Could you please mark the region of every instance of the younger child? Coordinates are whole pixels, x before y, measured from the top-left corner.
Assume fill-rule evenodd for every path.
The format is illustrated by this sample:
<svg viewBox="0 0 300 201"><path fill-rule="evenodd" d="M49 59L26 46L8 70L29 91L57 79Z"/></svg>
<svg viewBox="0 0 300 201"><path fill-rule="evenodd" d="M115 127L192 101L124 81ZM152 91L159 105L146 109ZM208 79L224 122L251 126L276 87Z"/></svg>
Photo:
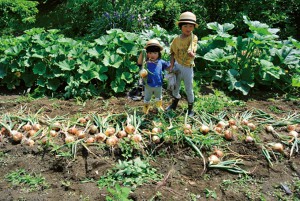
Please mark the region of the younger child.
<svg viewBox="0 0 300 201"><path fill-rule="evenodd" d="M143 110L144 114L148 114L149 113L150 105L150 101L153 94L154 94L156 103L156 107L161 110L164 110L162 106L162 95L163 75L163 71L167 69L169 66L169 62L167 62L161 59L161 52L163 49L158 40L154 39L152 39L147 42L145 47L146 53L145 55L141 52L138 59L138 65L145 65L145 68L140 71L140 74L142 78L144 78L145 85L144 90L144 105ZM145 72L146 69L146 74Z"/></svg>

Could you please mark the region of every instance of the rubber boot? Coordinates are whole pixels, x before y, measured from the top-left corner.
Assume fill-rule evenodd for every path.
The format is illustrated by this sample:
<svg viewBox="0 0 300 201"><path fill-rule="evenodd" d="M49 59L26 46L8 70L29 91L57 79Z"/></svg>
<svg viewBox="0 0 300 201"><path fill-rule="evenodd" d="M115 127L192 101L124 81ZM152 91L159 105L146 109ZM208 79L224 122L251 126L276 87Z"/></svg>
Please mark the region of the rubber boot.
<svg viewBox="0 0 300 201"><path fill-rule="evenodd" d="M156 100L156 106L158 110L163 111L164 111L164 109L162 105L162 100L158 100L157 102Z"/></svg>
<svg viewBox="0 0 300 201"><path fill-rule="evenodd" d="M172 104L167 107L166 110L168 111L172 110L176 110L179 100L180 99L175 98L172 100Z"/></svg>
<svg viewBox="0 0 300 201"><path fill-rule="evenodd" d="M148 114L150 109L150 104L148 103L144 103L143 109L143 113L146 114Z"/></svg>
<svg viewBox="0 0 300 201"><path fill-rule="evenodd" d="M193 107L193 103L188 103L188 116L190 117L194 116L195 112L194 114Z"/></svg>

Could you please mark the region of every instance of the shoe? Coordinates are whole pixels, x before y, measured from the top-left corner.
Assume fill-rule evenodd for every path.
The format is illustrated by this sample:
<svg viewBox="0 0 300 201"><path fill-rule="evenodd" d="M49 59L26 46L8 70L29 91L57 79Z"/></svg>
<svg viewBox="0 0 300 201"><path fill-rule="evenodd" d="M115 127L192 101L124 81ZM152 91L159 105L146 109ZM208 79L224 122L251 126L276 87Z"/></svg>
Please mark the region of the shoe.
<svg viewBox="0 0 300 201"><path fill-rule="evenodd" d="M193 103L188 103L188 115L189 117L193 117L195 114L193 110Z"/></svg>
<svg viewBox="0 0 300 201"><path fill-rule="evenodd" d="M172 110L176 110L179 100L180 99L175 98L172 100L172 104L167 107L166 110L168 111Z"/></svg>
<svg viewBox="0 0 300 201"><path fill-rule="evenodd" d="M150 104L148 103L144 103L143 109L143 113L146 114L148 114L150 109Z"/></svg>
<svg viewBox="0 0 300 201"><path fill-rule="evenodd" d="M164 111L164 109L162 105L162 100L158 100L160 101L156 101L156 106L158 110Z"/></svg>

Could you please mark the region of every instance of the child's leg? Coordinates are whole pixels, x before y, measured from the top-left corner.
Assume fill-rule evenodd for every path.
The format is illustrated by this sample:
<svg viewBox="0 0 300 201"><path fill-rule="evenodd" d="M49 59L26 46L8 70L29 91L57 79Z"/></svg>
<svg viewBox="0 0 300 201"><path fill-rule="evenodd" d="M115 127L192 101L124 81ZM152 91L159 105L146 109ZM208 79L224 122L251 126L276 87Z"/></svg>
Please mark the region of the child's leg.
<svg viewBox="0 0 300 201"><path fill-rule="evenodd" d="M194 103L194 99L193 84L193 76L194 78L193 68L188 67L184 67L182 71L182 79L183 77L185 87L185 91L187 96L188 103Z"/></svg>
<svg viewBox="0 0 300 201"><path fill-rule="evenodd" d="M148 114L150 109L150 102L152 94L153 93L151 89L148 85L145 85L144 90L144 103L143 112L144 114Z"/></svg>
<svg viewBox="0 0 300 201"><path fill-rule="evenodd" d="M176 63L175 64L173 71L177 72L176 73L176 84L174 90L172 92L173 97L177 99L180 99L181 97L180 93L178 92L180 92L180 88L182 77L181 68L182 68L180 64Z"/></svg>
<svg viewBox="0 0 300 201"><path fill-rule="evenodd" d="M162 106L162 87L155 87L154 92L155 99L156 103L156 107L161 110L164 111L164 108Z"/></svg>

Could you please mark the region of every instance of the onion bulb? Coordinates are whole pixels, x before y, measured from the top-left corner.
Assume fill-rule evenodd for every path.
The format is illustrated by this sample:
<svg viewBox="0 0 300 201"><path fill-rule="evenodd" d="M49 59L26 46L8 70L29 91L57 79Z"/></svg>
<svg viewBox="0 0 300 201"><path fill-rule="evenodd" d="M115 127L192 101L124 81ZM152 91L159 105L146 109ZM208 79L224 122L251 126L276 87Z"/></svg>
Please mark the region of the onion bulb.
<svg viewBox="0 0 300 201"><path fill-rule="evenodd" d="M78 130L77 135L78 138L81 139L85 138L86 136L85 132L82 130Z"/></svg>
<svg viewBox="0 0 300 201"><path fill-rule="evenodd" d="M98 129L96 125L91 125L89 128L89 133L93 134L97 133Z"/></svg>
<svg viewBox="0 0 300 201"><path fill-rule="evenodd" d="M36 133L38 131L36 131L32 129L30 131L29 129L27 136L29 137L33 137Z"/></svg>
<svg viewBox="0 0 300 201"><path fill-rule="evenodd" d="M50 130L49 133L51 137L56 137L58 133L54 130Z"/></svg>
<svg viewBox="0 0 300 201"><path fill-rule="evenodd" d="M118 130L117 137L119 138L123 138L127 136L127 134L125 130L120 130L119 132Z"/></svg>
<svg viewBox="0 0 300 201"><path fill-rule="evenodd" d="M220 163L220 159L215 155L213 154L214 155L210 155L208 158L209 163L210 165L214 165Z"/></svg>
<svg viewBox="0 0 300 201"><path fill-rule="evenodd" d="M58 131L61 129L61 124L58 122L54 122L51 127L52 127L53 130Z"/></svg>
<svg viewBox="0 0 300 201"><path fill-rule="evenodd" d="M105 134L108 136L112 136L115 132L115 128L111 127L109 127L105 130Z"/></svg>
<svg viewBox="0 0 300 201"><path fill-rule="evenodd" d="M30 139L26 139L25 142L25 144L31 147L33 146L35 142L33 141L35 140Z"/></svg>
<svg viewBox="0 0 300 201"><path fill-rule="evenodd" d="M75 141L75 138L73 136L67 135L65 139L65 142L66 144L71 143Z"/></svg>
<svg viewBox="0 0 300 201"><path fill-rule="evenodd" d="M298 134L295 130L291 130L293 131L290 131L288 135L295 137L293 138L298 138Z"/></svg>
<svg viewBox="0 0 300 201"><path fill-rule="evenodd" d="M231 126L236 125L236 121L233 119L230 119L228 122L230 127Z"/></svg>
<svg viewBox="0 0 300 201"><path fill-rule="evenodd" d="M231 125L230 128L234 131L238 130L238 127L235 125Z"/></svg>
<svg viewBox="0 0 300 201"><path fill-rule="evenodd" d="M125 127L125 128L126 133L129 134L133 134L135 131L135 127L133 125L129 124Z"/></svg>
<svg viewBox="0 0 300 201"><path fill-rule="evenodd" d="M189 124L185 124L183 127L183 129L191 129L193 127Z"/></svg>
<svg viewBox="0 0 300 201"><path fill-rule="evenodd" d="M249 130L253 131L257 128L256 127L253 123L248 123L248 125L247 126L251 129Z"/></svg>
<svg viewBox="0 0 300 201"><path fill-rule="evenodd" d="M73 135L77 135L78 131L78 130L74 125L72 128L68 129L68 133Z"/></svg>
<svg viewBox="0 0 300 201"><path fill-rule="evenodd" d="M216 132L220 134L221 132L222 134L223 129L220 127L215 127L214 129Z"/></svg>
<svg viewBox="0 0 300 201"><path fill-rule="evenodd" d="M287 131L294 131L296 129L296 125L287 125Z"/></svg>
<svg viewBox="0 0 300 201"><path fill-rule="evenodd" d="M112 147L117 145L118 143L118 138L116 136L112 136L108 138L107 137L106 143L107 145Z"/></svg>
<svg viewBox="0 0 300 201"><path fill-rule="evenodd" d="M208 126L204 125L203 124L200 128L200 132L204 134L207 134L209 131L210 130Z"/></svg>
<svg viewBox="0 0 300 201"><path fill-rule="evenodd" d="M21 128L25 131L27 131L32 130L32 126L28 123Z"/></svg>
<svg viewBox="0 0 300 201"><path fill-rule="evenodd" d="M254 140L251 136L247 135L249 136L246 136L245 141L247 143L252 143Z"/></svg>
<svg viewBox="0 0 300 201"><path fill-rule="evenodd" d="M192 130L190 129L184 129L184 134L188 135L192 134Z"/></svg>
<svg viewBox="0 0 300 201"><path fill-rule="evenodd" d="M267 125L265 128L268 133L273 133L274 131L274 129L272 125Z"/></svg>
<svg viewBox="0 0 300 201"><path fill-rule="evenodd" d="M96 141L99 142L104 142L106 140L107 136L103 133L99 133L94 136Z"/></svg>
<svg viewBox="0 0 300 201"><path fill-rule="evenodd" d="M155 136L152 136L152 141L155 143L159 143L160 141L160 137L156 136L158 135L153 135Z"/></svg>
<svg viewBox="0 0 300 201"><path fill-rule="evenodd" d="M12 130L11 133L12 137L15 142L20 142L22 140L23 136L23 134L22 133L15 130Z"/></svg>
<svg viewBox="0 0 300 201"><path fill-rule="evenodd" d="M229 141L232 140L233 140L233 133L229 130L225 130L224 133L224 138Z"/></svg>
<svg viewBox="0 0 300 201"><path fill-rule="evenodd" d="M219 121L216 126L216 127L225 128L226 127L226 123L223 121Z"/></svg>
<svg viewBox="0 0 300 201"><path fill-rule="evenodd" d="M161 128L155 127L152 129L152 133L157 134L162 132Z"/></svg>
<svg viewBox="0 0 300 201"><path fill-rule="evenodd" d="M85 124L87 122L86 118L80 117L77 121L82 124Z"/></svg>
<svg viewBox="0 0 300 201"><path fill-rule="evenodd" d="M224 155L224 153L220 150L216 148L215 149L213 152L213 155L215 155L219 158L222 158Z"/></svg>
<svg viewBox="0 0 300 201"><path fill-rule="evenodd" d="M42 126L40 124L36 123L32 125L33 130L37 131L41 129Z"/></svg>
<svg viewBox="0 0 300 201"><path fill-rule="evenodd" d="M272 150L278 152L283 152L284 147L283 146L281 143L275 143L274 145L273 143Z"/></svg>
<svg viewBox="0 0 300 201"><path fill-rule="evenodd" d="M137 143L142 141L142 136L139 134L134 134L131 138L134 142L138 142Z"/></svg>
<svg viewBox="0 0 300 201"><path fill-rule="evenodd" d="M244 125L248 125L249 121L247 119L243 119L241 123Z"/></svg>
<svg viewBox="0 0 300 201"><path fill-rule="evenodd" d="M91 144L95 142L95 138L93 137L88 137L90 138L86 139L86 143L89 144Z"/></svg>
<svg viewBox="0 0 300 201"><path fill-rule="evenodd" d="M139 73L139 75L143 78L145 78L148 74L147 70L145 69L141 69Z"/></svg>

